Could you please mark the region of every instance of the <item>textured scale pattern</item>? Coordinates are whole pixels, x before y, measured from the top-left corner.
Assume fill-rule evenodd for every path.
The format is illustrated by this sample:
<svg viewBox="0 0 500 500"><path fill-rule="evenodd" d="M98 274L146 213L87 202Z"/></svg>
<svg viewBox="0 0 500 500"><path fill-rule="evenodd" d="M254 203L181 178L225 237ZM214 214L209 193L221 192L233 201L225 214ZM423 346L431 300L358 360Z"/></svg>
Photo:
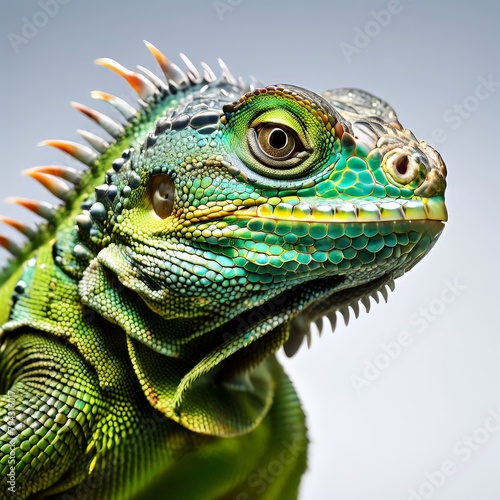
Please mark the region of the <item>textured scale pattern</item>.
<svg viewBox="0 0 500 500"><path fill-rule="evenodd" d="M14 255L0 275L1 310L0 398L0 493L21 498L131 498L138 494L187 499L257 498L296 499L300 477L306 467L307 441L304 415L293 387L273 354L282 347L292 356L305 339L311 344L311 322L321 330L326 316L334 328L339 313L347 324L351 314L358 317L360 302L367 309L394 288L394 280L413 267L437 241L447 217L444 199L446 168L438 153L402 126L389 104L360 89L335 89L320 95L293 85L254 86L234 77L220 59L221 77L202 62L202 73L181 53L185 70L171 62L154 45L145 42L163 72L163 78L140 66L137 73L108 58L95 61L124 78L138 94L137 107L101 90L92 92L93 98L108 102L122 118L121 122L78 102L71 105L103 129L108 139L80 129L79 133L89 146L60 139L42 143L61 150L88 166L84 171L57 165L38 166L24 171L63 201L61 206L19 198L11 198L46 221L36 229L5 216L0 221L20 231L28 240L23 247L0 235L0 244ZM263 482L262 467L278 458L284 469L273 483Z"/></svg>

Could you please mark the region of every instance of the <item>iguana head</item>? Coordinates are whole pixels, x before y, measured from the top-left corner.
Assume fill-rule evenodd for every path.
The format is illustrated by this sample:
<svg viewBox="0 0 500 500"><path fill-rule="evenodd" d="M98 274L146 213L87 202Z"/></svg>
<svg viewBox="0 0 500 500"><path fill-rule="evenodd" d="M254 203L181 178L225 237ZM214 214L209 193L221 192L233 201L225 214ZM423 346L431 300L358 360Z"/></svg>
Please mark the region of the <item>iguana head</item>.
<svg viewBox="0 0 500 500"><path fill-rule="evenodd" d="M446 169L438 153L399 124L395 113L386 103L366 92L346 88L319 94L291 85L274 85L253 89L238 83L223 66L224 78L204 82L190 65L188 75L171 64L151 45L170 82L166 84L150 74L138 79L113 62L103 61L137 86L148 106L119 135L121 148L109 147L94 163L94 170L107 171L105 181L89 197L82 189L83 213L77 216L78 232L70 248L60 250L61 265L80 271L82 302L125 330L133 366L152 405L192 430L229 436L245 431L259 423L272 401L272 379L262 362L282 345L292 355L309 332L310 323L327 315L333 322L337 311L347 314L348 305L357 313L357 302L383 290L415 264L436 242L447 216L444 201ZM211 413L212 406L227 410Z"/></svg>

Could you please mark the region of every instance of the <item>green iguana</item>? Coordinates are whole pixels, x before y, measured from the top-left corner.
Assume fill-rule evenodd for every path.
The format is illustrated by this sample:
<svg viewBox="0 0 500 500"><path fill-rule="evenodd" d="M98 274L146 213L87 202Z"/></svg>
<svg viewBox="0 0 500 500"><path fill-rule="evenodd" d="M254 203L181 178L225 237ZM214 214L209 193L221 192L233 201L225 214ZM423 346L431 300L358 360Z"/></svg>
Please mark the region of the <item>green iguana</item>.
<svg viewBox="0 0 500 500"><path fill-rule="evenodd" d="M167 499L296 499L301 475L306 467L306 425L299 399L274 354L281 346L292 356L315 321L321 330L324 315L334 324L337 312L348 317L350 307L357 317L359 301L369 308L369 297L383 294L433 246L447 218L444 200L446 169L438 153L401 126L392 107L367 92L353 89L332 90L319 95L291 84L256 87L233 77L222 61L220 78L204 63L202 75L184 55L185 70L172 63L153 45L146 43L165 75L164 80L142 66L136 73L107 58L96 61L124 77L139 95L138 109L110 94L93 91L92 96L108 102L125 117L122 123L79 103L72 105L100 125L110 137L79 131L90 147L67 141L44 141L88 165L84 171L63 166L42 166L26 171L65 203L60 206L18 198L13 200L46 220L37 230L7 217L0 219L25 234L29 241L22 247L4 236L0 243L14 255L0 277L1 372L0 497L125 499L142 494ZM268 481L261 476L271 464L279 471Z"/></svg>

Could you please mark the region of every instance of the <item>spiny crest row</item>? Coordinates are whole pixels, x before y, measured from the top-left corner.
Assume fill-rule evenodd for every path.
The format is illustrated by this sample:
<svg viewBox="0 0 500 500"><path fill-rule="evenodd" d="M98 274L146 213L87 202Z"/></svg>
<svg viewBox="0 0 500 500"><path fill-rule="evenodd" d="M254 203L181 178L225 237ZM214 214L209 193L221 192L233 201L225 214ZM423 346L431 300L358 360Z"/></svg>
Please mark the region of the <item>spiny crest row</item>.
<svg viewBox="0 0 500 500"><path fill-rule="evenodd" d="M307 323L307 326L298 324L296 328L292 320L290 333L290 337L283 347L285 354L289 357L294 356L301 346L305 337L308 348L310 348L312 343L312 333L310 327L314 322L321 337L323 331L324 319L327 318L330 322L332 333L336 328L338 316L342 316L345 324L347 326L351 317L350 310L354 313L355 318L358 318L360 313L360 303L364 306L366 313L370 313L371 305L370 298L374 300L377 304L380 302L380 295L387 303L389 292L393 291L395 287L394 279L391 278L372 289L368 290L361 295L340 306L334 305L320 316L314 319L306 316L303 320Z"/></svg>
<svg viewBox="0 0 500 500"><path fill-rule="evenodd" d="M100 91L91 91L92 98L105 101L115 108L126 120L125 125L100 112L80 103L72 102L71 105L96 123L116 141L122 136L125 131L142 111L153 107L159 101L169 96L198 85L209 84L219 79L209 65L201 61L202 70L201 74L193 63L183 53L179 54L186 67L185 71L169 60L162 52L149 42L143 41L159 65L165 77L165 82L145 67L139 66L140 73L128 69L112 59L104 58L96 60L96 64L106 67L124 78L139 96L137 109L124 100L114 95ZM66 203L78 192L78 185L84 173L68 166L49 165L31 168L22 172L39 182L55 196ZM99 156L108 150L111 144L101 137L85 130L76 130L91 147L71 141L61 140L44 140L38 145L55 147L91 168ZM49 222L53 221L60 208L50 203L10 196L6 201L23 206ZM22 222L6 217L0 216L0 221L15 229L31 240L39 233ZM237 79L233 76L221 58L217 59L221 69L220 80L242 88L245 86L241 78ZM6 236L0 235L0 245L17 257L25 249ZM160 118L156 127L157 132L166 129L169 124ZM205 116L199 118L200 126L209 124L213 117Z"/></svg>

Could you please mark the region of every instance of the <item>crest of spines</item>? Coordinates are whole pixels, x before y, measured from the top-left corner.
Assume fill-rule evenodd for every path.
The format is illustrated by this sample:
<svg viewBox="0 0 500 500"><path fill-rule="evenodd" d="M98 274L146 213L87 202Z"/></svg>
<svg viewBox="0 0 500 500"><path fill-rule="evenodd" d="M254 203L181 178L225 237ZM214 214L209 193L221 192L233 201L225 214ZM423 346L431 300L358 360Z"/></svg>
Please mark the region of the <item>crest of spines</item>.
<svg viewBox="0 0 500 500"><path fill-rule="evenodd" d="M314 303L310 309L306 308L291 321L289 338L283 347L286 355L291 358L300 348L305 337L308 348L312 342L312 334L311 327L314 322L320 336L323 331L325 317L329 320L332 332L336 330L338 316L342 316L346 327L351 317L351 311L357 319L360 313L360 303L364 306L367 314L371 310L371 298L378 304L381 296L387 303L389 292L394 290L395 285L394 278L390 275L386 275L374 281L352 288L349 293L336 295L327 298L327 302L321 301Z"/></svg>
<svg viewBox="0 0 500 500"><path fill-rule="evenodd" d="M218 59L221 70L219 79L210 66L201 62L202 72L181 52L180 56L186 68L182 69L167 58L162 52L149 42L145 41L146 45L158 63L164 75L163 80L146 68L138 65L139 72L129 70L114 60L106 58L96 60L96 64L106 67L124 78L138 95L137 108L117 96L101 91L91 91L92 98L105 101L115 108L124 119L125 123L121 123L100 112L80 103L72 102L72 106L99 125L112 138L111 142L93 133L83 130L76 130L89 146L70 141L60 140L43 140L40 145L54 147L73 157L92 170L99 156L105 153L141 116L162 100L181 91L188 91L193 87L200 87L221 80L241 88L245 86L241 78L237 79L232 75L223 61ZM71 200L78 198L89 186L82 184L85 172L67 166L55 165L34 167L23 172L35 179L64 203L60 207L43 201L37 201L16 197L7 198L7 201L23 206L48 221L35 229L22 222L0 215L0 221L23 234L30 241L22 247L9 237L0 234L0 245L6 249L16 258L20 260L41 242L47 232L47 226L55 223L59 216L63 216L66 208L71 208ZM118 171L126 161L127 152L112 163L113 169L106 174L107 184L95 188L95 199L104 206L113 201L113 187L109 185L113 171ZM154 133L147 136L145 146L156 140ZM98 210L99 206L94 204L92 218L99 218ZM77 221L80 226L87 223L81 216ZM161 130L160 123L151 130ZM82 207L84 211L91 207Z"/></svg>

